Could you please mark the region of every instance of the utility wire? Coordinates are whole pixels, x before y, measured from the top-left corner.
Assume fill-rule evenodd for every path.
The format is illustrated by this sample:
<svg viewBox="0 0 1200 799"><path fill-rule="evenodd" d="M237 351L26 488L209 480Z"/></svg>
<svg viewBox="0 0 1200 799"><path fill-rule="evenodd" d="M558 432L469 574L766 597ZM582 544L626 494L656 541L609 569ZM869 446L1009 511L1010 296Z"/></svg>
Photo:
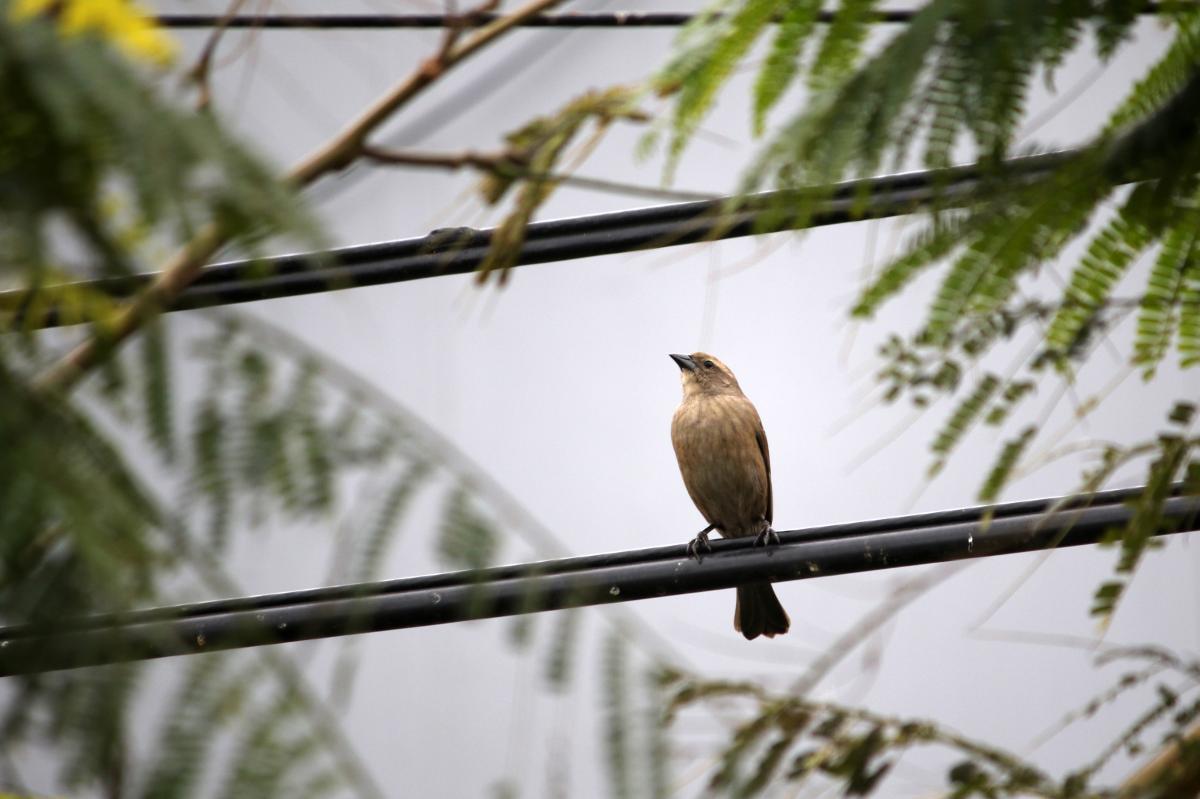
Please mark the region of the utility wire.
<svg viewBox="0 0 1200 799"><path fill-rule="evenodd" d="M458 15L448 14L339 14L317 15L285 14L237 15L227 19L221 15L207 14L164 14L157 17L158 25L174 29L206 29L219 26L238 29L303 30L352 29L356 30L425 29L458 26L472 27L485 25L503 17L500 13ZM671 12L615 11L611 12L571 12L534 16L518 24L522 27L589 28L634 28L679 27L695 21L701 14ZM909 23L920 9L890 9L874 12L874 22L888 24ZM1143 15L1156 15L1164 12L1164 3L1145 3L1139 13ZM819 23L829 24L837 18L837 11L821 10L816 18ZM718 19L723 15L713 14L712 19Z"/></svg>
<svg viewBox="0 0 1200 799"><path fill-rule="evenodd" d="M779 545L755 547L750 539L716 541L701 563L688 558L683 544L479 570L193 604L65 621L53 628L21 626L0 629L0 676L348 635L723 589L749 582L791 580L1095 543L1110 529L1129 523L1133 511L1124 503L1141 492L1140 488L1094 495L1079 502L1051 499L781 532ZM1200 497L1175 496L1164 502L1160 534L1200 529Z"/></svg>
<svg viewBox="0 0 1200 799"><path fill-rule="evenodd" d="M237 15L225 21L221 15L203 14L166 14L156 17L159 26L176 29L209 29L221 24L229 28L278 30L347 29L363 30L418 29L437 29L454 26L476 27L488 24L505 16L499 13L461 15L443 14L344 14L314 15L283 14ZM691 23L699 15L688 13L628 11L607 12L571 12L539 15L519 23L519 27L604 28L677 27ZM914 10L879 11L874 18L881 23L907 23L916 14ZM833 11L821 11L818 17L819 22L830 23L835 15Z"/></svg>
<svg viewBox="0 0 1200 799"><path fill-rule="evenodd" d="M1011 159L1001 164L975 164L850 181L826 187L766 192L743 198L725 197L532 223L516 256L516 266L644 250L901 215L932 207L959 208L987 196L993 184L1006 185L1000 178L1035 179L1077 158L1079 151L1064 151ZM165 311L185 310L473 272L486 259L495 229L459 228L439 229L423 237L311 253L220 263L205 268ZM157 277L154 273L47 286L33 293L22 290L0 291L0 314L10 314L7 324L28 329L78 322L57 305L58 297L77 298L102 293L114 297L132 297Z"/></svg>

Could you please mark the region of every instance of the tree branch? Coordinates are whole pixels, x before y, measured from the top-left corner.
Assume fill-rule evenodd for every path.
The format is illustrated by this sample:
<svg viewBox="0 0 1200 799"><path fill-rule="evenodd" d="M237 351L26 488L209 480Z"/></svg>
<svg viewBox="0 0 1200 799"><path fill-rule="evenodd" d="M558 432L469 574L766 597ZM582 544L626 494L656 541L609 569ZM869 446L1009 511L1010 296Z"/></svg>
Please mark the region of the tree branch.
<svg viewBox="0 0 1200 799"><path fill-rule="evenodd" d="M367 137L394 114L449 71L527 19L559 4L563 0L531 0L512 13L484 26L461 42L454 36L448 37L441 50L427 60L405 80L381 98L334 139L295 166L284 178L294 188L301 189L327 174L343 169L360 156ZM102 325L86 340L37 377L34 384L38 390L49 392L68 392L105 356L154 316L194 280L201 270L230 239L231 233L226 224L215 221L210 223L172 257L153 284L123 307L108 324Z"/></svg>
<svg viewBox="0 0 1200 799"><path fill-rule="evenodd" d="M1136 771L1122 784L1118 797L1170 797L1195 796L1200 789L1200 758L1195 756L1196 747L1200 744L1200 724L1195 724L1179 739L1170 743L1149 761ZM1186 749L1191 749L1191 756L1181 762L1181 753Z"/></svg>
<svg viewBox="0 0 1200 799"><path fill-rule="evenodd" d="M210 81L212 62L220 40L232 21L239 13L246 0L232 0L229 6L212 30L196 62L187 72L186 78L195 85L198 93L197 102L197 111L204 111L210 107L212 95Z"/></svg>
<svg viewBox="0 0 1200 799"><path fill-rule="evenodd" d="M558 172L533 172L519 158L505 152L489 153L470 150L452 153L396 151L364 144L362 151L362 158L384 165L455 170L468 167L502 177L537 182L552 182L579 188L630 196L642 196L651 198L687 201L720 199L720 194L665 189Z"/></svg>

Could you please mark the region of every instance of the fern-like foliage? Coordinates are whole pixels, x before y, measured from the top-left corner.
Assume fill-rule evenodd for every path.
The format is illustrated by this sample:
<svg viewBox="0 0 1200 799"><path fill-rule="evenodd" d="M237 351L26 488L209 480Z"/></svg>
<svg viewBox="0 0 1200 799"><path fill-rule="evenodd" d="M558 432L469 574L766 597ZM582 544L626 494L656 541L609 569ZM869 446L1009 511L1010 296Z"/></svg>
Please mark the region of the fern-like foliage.
<svg viewBox="0 0 1200 799"><path fill-rule="evenodd" d="M0 624L50 625L91 613L123 610L206 596L252 593L229 579L221 565L235 539L258 528L308 522L339 531L331 540L331 580L350 582L378 578L409 509L432 486L450 486L431 546L455 565L483 566L499 557L509 532L496 523L488 503L499 495L510 513L517 505L402 409L270 326L247 320L201 336L185 323L148 322L135 346L105 356L95 375L68 398L37 389L34 377L63 349L63 333L32 333L53 303L59 324L89 323L101 338L118 301L77 291L51 296L44 287L81 276L123 275L147 269L146 259L216 221L237 248L254 253L268 236L301 236L316 244L314 227L291 192L262 161L222 129L218 119L173 105L153 84L158 74L127 62L104 36L61 30L59 12L89 3L52 4L21 19L11 13L15 0L0 1L0 286L26 289L21 304L0 308ZM339 733L337 720L284 654L266 649L251 653L224 653L165 664L149 679L143 666L126 665L8 678L0 702L0 752L36 749L54 774L29 793L154 797L385 796ZM516 213L503 228L490 267L500 267L524 236L524 225L555 186L554 171L590 123L602 130L615 119L640 120L633 91L595 92L509 136L507 157L482 188L491 203L516 194ZM544 649L551 688L566 691L580 637L579 613L567 613ZM333 700L345 700L354 671L351 645L337 661ZM0 756L0 790L25 787L21 764ZM519 643L534 652L532 627L523 626ZM151 734L131 734L134 722L151 724Z"/></svg>
<svg viewBox="0 0 1200 799"><path fill-rule="evenodd" d="M882 785L896 760L911 749L933 746L946 748L963 759L949 771L947 788L957 796L1066 796L1044 773L1014 755L924 721L890 718L864 710L784 694L778 696L753 683L704 680L676 673L665 676L670 692L668 723L689 707L716 701L736 701L743 709L743 719L720 756L720 764L710 777L709 788L714 794L746 797L762 795L767 787L781 781L803 785L820 776L831 779L849 796L871 795Z"/></svg>
<svg viewBox="0 0 1200 799"><path fill-rule="evenodd" d="M669 686L661 677L666 669L660 662L648 662L630 646L637 640L625 629L617 625L604 639L600 662L601 669L599 703L608 790L608 795L628 799L657 799L671 795L671 744L668 727Z"/></svg>
<svg viewBox="0 0 1200 799"><path fill-rule="evenodd" d="M1037 433L1037 427L1030 426L1022 430L1019 435L1007 442L1005 444L988 474L979 493L979 499L984 502L993 502L997 500L1003 487L1008 481L1019 460Z"/></svg>
<svg viewBox="0 0 1200 799"><path fill-rule="evenodd" d="M627 643L619 633L613 633L607 638L603 659L603 681L605 717L605 744L610 785L610 795L619 799L630 799L633 795L633 759L631 741L632 712L630 708L629 675Z"/></svg>
<svg viewBox="0 0 1200 799"><path fill-rule="evenodd" d="M469 493L464 487L460 486L453 489L446 498L438 544L439 555L446 564L455 568L472 569L481 569L493 563L498 544L498 533L489 520L483 516L473 504Z"/></svg>
<svg viewBox="0 0 1200 799"><path fill-rule="evenodd" d="M1052 348L1062 351L1068 349L1088 320L1111 295L1118 281L1133 262L1151 242L1152 233L1143 216L1145 206L1151 199L1147 183L1135 189L1128 200L1109 223L1092 240L1090 246L1072 275L1065 296L1069 301L1062 306L1046 332L1046 340Z"/></svg>
<svg viewBox="0 0 1200 799"><path fill-rule="evenodd" d="M822 4L814 0L800 0L785 5L768 57L756 80L754 91L754 131L761 136L765 128L767 115L783 96L797 73L804 44L815 24Z"/></svg>
<svg viewBox="0 0 1200 799"><path fill-rule="evenodd" d="M9 414L27 399L21 415L0 415L16 461L0 455L7 490L21 490L31 501L4 503L3 568L4 622L53 623L64 617L166 602L158 581L190 585L189 574L224 595L248 593L220 577L219 557L235 538L264 523L308 519L344 529L333 555L335 580L376 579L407 510L419 494L439 484L438 475L452 479L431 546L456 567L482 567L496 560L506 537L480 495L479 478L448 460L417 423L294 341L263 323L233 320L192 341L190 359L203 380L198 390L181 395L168 378L150 372L174 364L165 346L157 359L129 349L110 364L108 380L84 387L91 414L141 431L158 461L154 467L183 487L182 514L161 511L159 497L143 488L145 477L79 415L29 389L15 373L0 409ZM377 789L330 738L324 701L307 691L277 655L263 651L208 655L184 666L177 692L162 698L161 730L150 746L128 735L125 726L137 707L142 668L132 665L15 678L0 708L0 747L42 743L55 756L64 788L86 790L120 780L122 794L152 797L380 795ZM553 640L535 650L528 625L520 645L545 657L550 690L565 692L579 640L579 611L565 612ZM340 655L334 689L344 696L354 672L352 642ZM154 421L145 400L159 385L166 394L165 424ZM175 445L162 448L155 424ZM344 501L352 485L356 502Z"/></svg>
<svg viewBox="0 0 1200 799"><path fill-rule="evenodd" d="M138 255L127 246L131 229L143 240L157 235L183 241L207 221L220 220L236 242L251 249L265 236L288 232L309 236L314 227L290 192L257 157L232 139L207 115L190 113L162 100L139 72L99 37L60 33L51 15L18 17L8 0L0 3L0 116L7 120L0 128L0 237L6 256L0 267L0 280L37 288L66 264L101 274L126 274L138 268ZM76 297L75 307L92 318L103 311L105 302ZM63 247L62 223L70 230L73 247Z"/></svg>
<svg viewBox="0 0 1200 799"><path fill-rule="evenodd" d="M824 184L906 166L917 156L931 169L947 168L963 145L970 145L980 169L970 198L933 211L927 225L863 287L852 313L868 318L930 269L942 274L922 326L906 340L893 337L883 349L885 396L890 402L906 394L921 408L938 395L955 396L955 405L933 442L934 474L975 422L1005 426L1016 406L1046 380L1070 379L1104 335L1129 312L1138 312L1129 360L1149 379L1174 347L1184 368L1200 363L1200 279L1195 257L1200 145L1200 11L1185 5L1165 6L1161 17L1175 34L1165 53L1133 86L1102 128L1073 156L1037 173L1008 165L1034 77L1050 80L1068 54L1086 46L1103 62L1125 43L1144 3L1035 2L981 3L930 0L869 54L861 46L872 3L843 0L826 28L813 26L807 4L781 4L769 18L761 4L726 3L720 19L700 20L683 35L655 86L676 101L671 152L677 157L730 72L727 53L745 53L768 26L779 23L756 85L754 127L767 138L744 181L744 190L806 187L803 200L775 210L803 221ZM996 348L1013 340L1020 329L1041 341L1013 374L964 387L961 375ZM980 498L996 500L1038 435L1024 427L1014 432L984 479ZM1085 233L1088 243L1058 297L1029 298L1026 293L1039 271ZM792 86L804 81L809 91L802 108L773 129L766 125L767 113ZM1155 258L1143 291L1131 301L1114 297L1118 285L1146 254ZM806 61L803 53L822 29L815 55Z"/></svg>
<svg viewBox="0 0 1200 799"><path fill-rule="evenodd" d="M572 678L575 652L580 630L580 610L571 609L558 614L552 641L549 647L545 668L545 679L551 690L557 693L564 692Z"/></svg>
<svg viewBox="0 0 1200 799"><path fill-rule="evenodd" d="M961 439L971 425L982 416L986 405L990 402L1002 382L996 375L988 374L982 377L974 389L954 411L936 436L932 444L932 449L937 458L930 468L930 473L935 474L943 468L950 452Z"/></svg>
<svg viewBox="0 0 1200 799"><path fill-rule="evenodd" d="M889 717L872 711L770 690L758 683L713 680L672 671L659 675L668 695L666 725L702 706L720 704L725 714L736 713L739 720L730 738L722 745L709 776L709 794L745 797L763 795L785 783L798 790L830 784L849 796L889 795L888 778L893 767L911 751L929 748L942 750L953 758L940 787L946 795L960 797L1042 797L1057 799L1097 799L1118 794L1113 787L1095 784L1098 772L1120 752L1139 754L1146 745L1157 747L1183 737L1194 738L1193 726L1200 713L1200 665L1152 646L1106 651L1098 659L1099 667L1121 662L1132 664L1113 686L1089 701L1083 709L1068 716L1062 726L1087 722L1118 699L1153 684L1155 696L1148 709L1118 733L1114 740L1078 767L1055 777L1015 754L925 720ZM1200 762L1200 752L1190 747L1179 755L1179 768L1159 771L1151 790L1137 783L1127 783L1118 795L1134 797L1168 796L1172 790L1185 792Z"/></svg>
<svg viewBox="0 0 1200 799"><path fill-rule="evenodd" d="M1194 263L1197 259L1196 236L1200 231L1194 221L1167 232L1164 236L1161 250L1148 281L1137 322L1134 362L1145 369L1146 377L1152 377L1156 366L1165 356L1169 349L1176 330L1183 291L1196 267Z"/></svg>
<svg viewBox="0 0 1200 799"><path fill-rule="evenodd" d="M1093 615L1108 617L1113 613L1141 559L1147 550L1156 544L1155 535L1169 530L1164 523L1163 504L1180 485L1185 493L1196 493L1200 486L1194 478L1200 473L1200 463L1195 455L1200 442L1190 431L1196 414L1196 405L1191 402L1179 402L1168 415L1168 429L1154 442L1123 449L1110 448L1104 453L1101 464L1089 478L1089 487L1098 485L1118 468L1137 457L1153 456L1147 467L1144 492L1132 503L1133 515L1129 522L1121 528L1111 530L1102 543L1120 548L1116 568L1116 578L1101 585L1095 595L1092 610Z"/></svg>
<svg viewBox="0 0 1200 799"><path fill-rule="evenodd" d="M952 144L965 133L985 159L999 159L1009 152L1032 78L1040 69L1050 76L1090 26L1095 36L1097 56L1107 59L1128 34L1136 17L1125 4L1071 2L1041 3L1031 0L985 5L958 0L931 0L878 51L868 56L862 46L873 23L876 4L870 0L844 0L838 4L809 64L800 68L806 41L816 35L807 4L778 3L772 8L759 1L721 4L722 16L701 17L680 35L673 57L653 82L658 92L674 96L672 154L679 154L734 67L730 60L744 54L769 25L780 22L756 88L755 125L761 132L765 114L792 83L805 77L811 93L807 105L773 134L746 182L749 189L767 182L789 187L840 178L847 172L871 173L890 153L892 163L900 163L916 142L927 141L925 161L932 166L946 165ZM1169 81L1160 76L1153 86L1157 92Z"/></svg>
<svg viewBox="0 0 1200 799"><path fill-rule="evenodd" d="M162 340L148 344L148 356L131 350L108 365L107 380L83 391L85 411L29 388L26 369L37 364L37 352L21 354L0 341L0 374L8 380L0 411L0 437L11 445L0 452L0 473L5 474L2 549L3 622L52 626L67 617L166 602L159 583L184 584L190 571L207 583L215 554L225 552L231 529L246 528L271 515L290 520L316 514L332 519L348 470L402 461L403 471L416 479L425 455L365 427L353 435L354 418L366 415L345 396L341 413L331 414L322 403L334 394L310 361L282 367L264 358L238 328L227 328L196 351L212 378L195 402L195 428L190 436L175 435L182 402L169 377L172 358ZM249 772L228 761L221 746L254 714L252 698L271 692L280 675L245 656L219 655L197 660L173 697L166 697L161 734L148 745L126 730L138 704L142 668L132 664L8 679L11 688L0 705L0 748L40 743L59 765L59 782L65 789L83 791L103 787L110 795L161 797L217 795L213 776L229 771L228 795L268 795L295 795L301 788L372 795L340 762L318 732L326 723L318 700L300 694L285 680L288 712L255 717L260 733L243 741ZM186 533L186 516L163 510L160 495L173 480L148 480L99 429L112 430L115 422L143 432L160 468L187 487L194 513L208 520L209 535L194 538ZM397 501L375 512L379 525L398 519ZM373 532L364 543L380 550L395 527ZM275 403L276 386L294 391L286 408ZM357 541L350 541L343 558L362 558Z"/></svg>

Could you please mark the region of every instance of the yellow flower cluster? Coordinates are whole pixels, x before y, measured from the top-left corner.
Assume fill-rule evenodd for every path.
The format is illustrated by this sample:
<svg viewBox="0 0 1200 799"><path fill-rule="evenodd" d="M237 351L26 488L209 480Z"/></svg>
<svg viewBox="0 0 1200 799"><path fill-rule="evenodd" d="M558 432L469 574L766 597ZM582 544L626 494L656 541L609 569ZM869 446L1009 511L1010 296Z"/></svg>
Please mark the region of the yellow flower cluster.
<svg viewBox="0 0 1200 799"><path fill-rule="evenodd" d="M97 34L109 40L131 57L160 65L172 62L177 50L176 42L159 28L151 17L130 0L15 0L12 6L13 19L21 19L56 11L60 28L64 35Z"/></svg>

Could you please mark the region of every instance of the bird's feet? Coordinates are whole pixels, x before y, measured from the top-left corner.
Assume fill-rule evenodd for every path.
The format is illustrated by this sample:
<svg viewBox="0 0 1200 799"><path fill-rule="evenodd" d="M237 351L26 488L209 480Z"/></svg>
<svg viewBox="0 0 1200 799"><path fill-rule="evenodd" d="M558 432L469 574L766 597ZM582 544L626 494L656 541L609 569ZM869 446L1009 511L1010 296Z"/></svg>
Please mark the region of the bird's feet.
<svg viewBox="0 0 1200 799"><path fill-rule="evenodd" d="M714 529L714 525L710 525L697 534L695 538L687 544L687 551L689 558L694 558L698 562L702 562L703 556L702 552L707 553L712 551L711 545L708 540L709 533Z"/></svg>
<svg viewBox="0 0 1200 799"><path fill-rule="evenodd" d="M754 546L765 546L769 544L779 544L780 540L778 535L769 524L764 524L762 531L755 537Z"/></svg>

